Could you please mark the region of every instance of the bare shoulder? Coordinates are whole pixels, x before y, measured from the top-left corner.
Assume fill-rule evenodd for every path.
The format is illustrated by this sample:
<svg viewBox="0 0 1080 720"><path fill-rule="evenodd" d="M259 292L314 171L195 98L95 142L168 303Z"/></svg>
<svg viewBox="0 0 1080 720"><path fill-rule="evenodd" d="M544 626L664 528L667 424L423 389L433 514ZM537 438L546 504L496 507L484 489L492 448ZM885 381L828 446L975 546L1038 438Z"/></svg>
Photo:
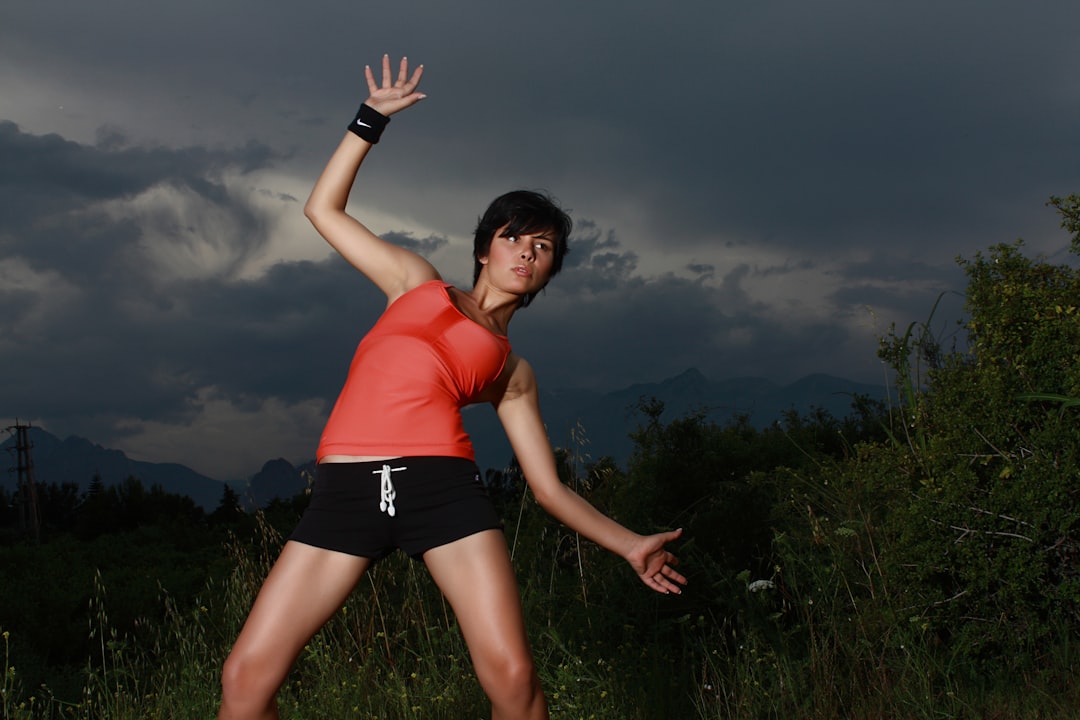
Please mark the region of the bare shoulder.
<svg viewBox="0 0 1080 720"><path fill-rule="evenodd" d="M506 393L509 397L515 397L529 393L534 393L537 388L537 381L533 368L525 359L512 354L511 358L514 362L509 374ZM508 360L508 367L511 365Z"/></svg>
<svg viewBox="0 0 1080 720"><path fill-rule="evenodd" d="M443 281L442 277L438 270L425 259L416 254L415 259L420 262L409 262L402 265L402 274L390 274L376 277L372 275L367 276L386 294L388 306L401 296L421 285L434 280ZM410 250L403 251L412 254Z"/></svg>
<svg viewBox="0 0 1080 720"><path fill-rule="evenodd" d="M504 402L530 396L535 396L537 392L537 382L533 368L525 359L512 352L507 360L502 373L498 379L484 394L482 400L489 402L497 407Z"/></svg>

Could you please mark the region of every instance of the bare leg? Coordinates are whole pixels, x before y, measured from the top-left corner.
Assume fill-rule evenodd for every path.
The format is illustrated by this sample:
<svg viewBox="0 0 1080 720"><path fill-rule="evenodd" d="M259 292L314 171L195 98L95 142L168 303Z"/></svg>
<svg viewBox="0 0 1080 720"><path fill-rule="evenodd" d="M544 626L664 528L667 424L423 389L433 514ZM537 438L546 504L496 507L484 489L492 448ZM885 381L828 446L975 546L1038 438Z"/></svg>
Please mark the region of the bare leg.
<svg viewBox="0 0 1080 720"><path fill-rule="evenodd" d="M503 533L497 530L488 530L428 551L423 557L433 578L452 606L468 646L479 681L491 701L493 720L547 720L549 716L526 634L519 592Z"/></svg>
<svg viewBox="0 0 1080 720"><path fill-rule="evenodd" d="M269 720L277 718L276 694L303 647L340 607L371 564L370 560L289 541L285 546L262 586L238 639L225 663L222 676L222 703L218 716L219 720Z"/></svg>

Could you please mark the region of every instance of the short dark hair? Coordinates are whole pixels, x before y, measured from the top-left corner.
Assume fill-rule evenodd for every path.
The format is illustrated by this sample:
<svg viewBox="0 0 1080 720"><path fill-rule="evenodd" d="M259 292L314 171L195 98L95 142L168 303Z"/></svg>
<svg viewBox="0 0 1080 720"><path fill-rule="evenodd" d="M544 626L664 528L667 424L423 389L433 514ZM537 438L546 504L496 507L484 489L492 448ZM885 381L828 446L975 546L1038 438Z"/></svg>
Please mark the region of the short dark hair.
<svg viewBox="0 0 1080 720"><path fill-rule="evenodd" d="M506 237L522 234L548 233L553 243L553 259L549 279L553 277L560 271L568 248L567 243L572 227L572 221L567 213L560 208L550 196L535 191L517 190L502 194L492 202L478 222L474 239L474 287L482 270L481 258L487 255L496 232L505 226L502 235ZM522 297L521 307L526 307L540 291Z"/></svg>

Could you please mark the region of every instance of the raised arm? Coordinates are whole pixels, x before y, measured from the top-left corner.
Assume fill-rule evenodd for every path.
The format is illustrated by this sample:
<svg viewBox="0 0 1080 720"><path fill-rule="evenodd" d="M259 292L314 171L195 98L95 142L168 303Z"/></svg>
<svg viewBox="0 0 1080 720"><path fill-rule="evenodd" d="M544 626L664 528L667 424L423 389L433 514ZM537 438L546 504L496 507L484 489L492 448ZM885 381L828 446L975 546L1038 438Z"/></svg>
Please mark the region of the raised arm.
<svg viewBox="0 0 1080 720"><path fill-rule="evenodd" d="M427 260L413 252L383 240L346 212L346 205L358 171L373 144L351 132L347 132L317 181L305 206L305 214L324 238L351 264L373 281L387 295L389 303L408 290L426 281L439 278L438 272ZM364 103L381 115L388 117L413 105L425 97L417 88L423 73L423 66L418 66L410 76L407 59L402 58L396 80L392 76L389 57L384 55L382 61L382 84L377 84L370 66L364 69L370 97Z"/></svg>
<svg viewBox="0 0 1080 720"><path fill-rule="evenodd" d="M493 403L530 488L538 501L545 510L568 527L627 560L642 581L657 592L678 594L687 580L674 568L679 564L676 557L665 549L666 544L680 538L681 530L643 536L631 531L599 511L558 479L553 452L543 424L539 407L537 382L532 368L521 358L512 355L507 367L508 378L501 396Z"/></svg>

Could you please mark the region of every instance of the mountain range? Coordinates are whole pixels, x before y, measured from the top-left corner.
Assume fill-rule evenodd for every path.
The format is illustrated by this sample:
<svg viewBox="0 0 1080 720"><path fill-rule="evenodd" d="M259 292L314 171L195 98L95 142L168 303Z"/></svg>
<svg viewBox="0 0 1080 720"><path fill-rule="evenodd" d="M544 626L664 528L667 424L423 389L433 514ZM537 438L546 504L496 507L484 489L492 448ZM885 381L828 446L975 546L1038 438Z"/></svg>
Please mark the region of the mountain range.
<svg viewBox="0 0 1080 720"><path fill-rule="evenodd" d="M887 388L820 374L808 376L786 386L753 377L711 381L694 368L657 383L636 384L616 391L558 390L543 392L540 402L553 446L574 448L591 457L609 456L622 465L627 461L633 448L629 435L645 418L638 408L642 402L661 401L664 408L661 420L669 420L697 411L718 422L745 414L756 427L768 426L790 410L806 413L817 407L841 418L849 413L854 395L883 399ZM166 492L190 496L199 506L212 511L221 501L225 484L176 463L155 463L132 460L123 453L75 436L62 440L38 427L29 430L35 481L43 484L76 482L84 492L97 474L107 486L134 476L146 486L160 485ZM290 497L305 490L314 460L298 466L279 458L268 460L243 488L234 488L249 508L262 507L275 497ZM472 437L481 469L505 467L513 455L491 407L474 405L464 412L466 429ZM12 493L16 483L15 472L0 473L0 487ZM0 446L9 453L14 467L14 437L9 437Z"/></svg>
<svg viewBox="0 0 1080 720"><path fill-rule="evenodd" d="M86 491L96 475L107 486L120 483L130 477L140 478L144 486L160 485L166 492L190 496L199 506L212 510L218 506L225 488L222 483L178 463L155 463L132 460L119 450L105 448L81 437L71 436L62 440L40 428L30 426L28 434L35 483L46 484L78 483L81 491ZM0 447L11 460L9 472L0 473L0 486L10 493L14 491L17 481L15 467L15 436L3 441Z"/></svg>

